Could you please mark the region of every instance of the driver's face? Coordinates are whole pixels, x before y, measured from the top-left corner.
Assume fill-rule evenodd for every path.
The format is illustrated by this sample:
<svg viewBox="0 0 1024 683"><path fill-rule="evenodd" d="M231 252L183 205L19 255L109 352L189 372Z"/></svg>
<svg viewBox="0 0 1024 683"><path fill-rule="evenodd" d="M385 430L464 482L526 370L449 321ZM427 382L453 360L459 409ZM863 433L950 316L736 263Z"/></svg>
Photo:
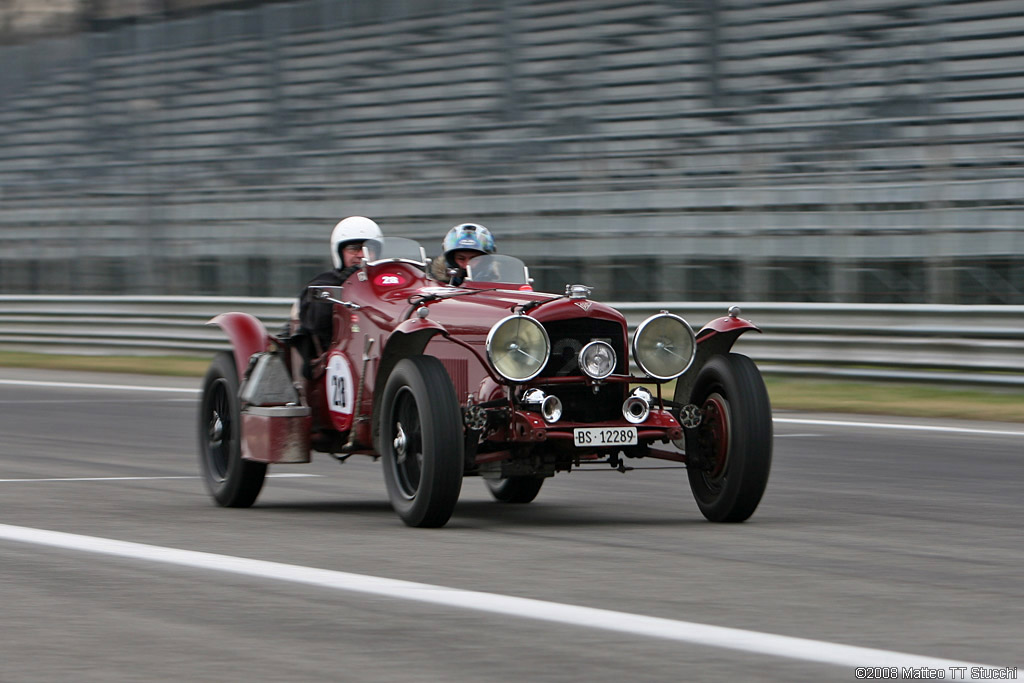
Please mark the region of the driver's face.
<svg viewBox="0 0 1024 683"><path fill-rule="evenodd" d="M455 265L465 270L469 261L475 257L481 255L481 252L473 250L457 250L452 253L452 258Z"/></svg>
<svg viewBox="0 0 1024 683"><path fill-rule="evenodd" d="M350 242L344 245L342 249L343 263L343 268L345 268L357 265L361 262L363 250L363 242L359 241L357 242Z"/></svg>

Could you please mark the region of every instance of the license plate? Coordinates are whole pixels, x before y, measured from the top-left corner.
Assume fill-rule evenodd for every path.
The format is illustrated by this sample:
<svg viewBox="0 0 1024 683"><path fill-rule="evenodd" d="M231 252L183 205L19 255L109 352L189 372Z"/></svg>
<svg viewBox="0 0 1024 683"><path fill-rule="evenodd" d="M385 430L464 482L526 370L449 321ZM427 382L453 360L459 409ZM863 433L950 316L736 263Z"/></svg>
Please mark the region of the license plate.
<svg viewBox="0 0 1024 683"><path fill-rule="evenodd" d="M638 444L637 427L601 427L599 428L574 428L574 442L577 447L629 446Z"/></svg>

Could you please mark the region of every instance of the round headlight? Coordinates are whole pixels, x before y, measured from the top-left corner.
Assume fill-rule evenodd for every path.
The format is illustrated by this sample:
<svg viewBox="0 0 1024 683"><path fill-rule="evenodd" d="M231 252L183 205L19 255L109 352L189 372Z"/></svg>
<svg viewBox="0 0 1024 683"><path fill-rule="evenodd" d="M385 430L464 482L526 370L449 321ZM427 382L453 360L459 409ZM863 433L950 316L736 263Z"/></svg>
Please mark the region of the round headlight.
<svg viewBox="0 0 1024 683"><path fill-rule="evenodd" d="M656 379L669 380L677 377L687 370L695 357L696 345L694 333L686 321L677 315L662 313L653 316L641 323L634 334L632 347L635 361L646 374Z"/></svg>
<svg viewBox="0 0 1024 683"><path fill-rule="evenodd" d="M583 347L578 358L578 364L583 373L594 379L603 379L609 376L614 370L616 363L616 355L611 345L602 341L592 341Z"/></svg>
<svg viewBox="0 0 1024 683"><path fill-rule="evenodd" d="M531 317L524 315L514 315L501 320L491 328L486 341L486 351L491 364L500 375L509 380L519 382L530 380L539 374L547 362L550 352L550 342L547 334L542 325Z"/></svg>

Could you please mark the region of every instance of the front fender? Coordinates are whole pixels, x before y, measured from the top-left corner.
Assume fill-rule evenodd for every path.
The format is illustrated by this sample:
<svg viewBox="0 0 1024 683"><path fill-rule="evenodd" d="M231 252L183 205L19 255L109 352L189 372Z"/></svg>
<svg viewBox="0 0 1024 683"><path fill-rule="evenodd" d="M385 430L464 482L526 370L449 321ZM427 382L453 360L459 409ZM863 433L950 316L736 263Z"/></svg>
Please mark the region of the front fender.
<svg viewBox="0 0 1024 683"><path fill-rule="evenodd" d="M408 318L401 323L394 329L392 334L411 334L429 330L435 333L447 334L447 330L439 323L428 318L421 318L417 316Z"/></svg>
<svg viewBox="0 0 1024 683"><path fill-rule="evenodd" d="M761 332L760 328L748 320L731 316L725 316L713 320L706 324L696 335L698 354L702 348L710 350L714 353L727 353L732 347L739 335L750 330Z"/></svg>
<svg viewBox="0 0 1024 683"><path fill-rule="evenodd" d="M234 351L234 356L239 379L243 378L251 355L268 350L271 339L261 321L249 314L238 312L230 312L217 315L205 324L209 325L213 324L220 327L228 336Z"/></svg>
<svg viewBox="0 0 1024 683"><path fill-rule="evenodd" d="M445 328L436 322L417 317L405 320L391 333L381 353L374 382L374 396L371 424L371 441L376 446L379 436L380 407L378 397L382 394L388 378L398 361L409 356L421 354L433 337L438 334L447 334Z"/></svg>
<svg viewBox="0 0 1024 683"><path fill-rule="evenodd" d="M685 374L677 379L673 400L681 404L688 404L695 380L704 366L712 356L728 353L740 335L750 330L761 332L760 328L748 320L731 315L715 319L706 324L696 335L697 347L694 361Z"/></svg>
<svg viewBox="0 0 1024 683"><path fill-rule="evenodd" d="M446 329L438 323L424 318L415 317L405 320L393 330L380 354L374 386L382 391L391 372L399 360L409 356L421 354L433 337L438 334L447 335Z"/></svg>

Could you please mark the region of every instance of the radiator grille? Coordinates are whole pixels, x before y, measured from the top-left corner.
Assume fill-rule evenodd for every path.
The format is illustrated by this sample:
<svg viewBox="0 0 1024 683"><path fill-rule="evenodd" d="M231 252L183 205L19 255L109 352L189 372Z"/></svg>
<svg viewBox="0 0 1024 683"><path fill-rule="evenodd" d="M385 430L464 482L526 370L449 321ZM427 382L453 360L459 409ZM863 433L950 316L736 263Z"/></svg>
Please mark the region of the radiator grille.
<svg viewBox="0 0 1024 683"><path fill-rule="evenodd" d="M468 360L459 358L457 359L440 359L452 380L459 403L464 404L468 397Z"/></svg>
<svg viewBox="0 0 1024 683"><path fill-rule="evenodd" d="M617 360L615 374L624 374L628 372L628 358L626 354L624 331L622 325L614 321L586 318L548 322L544 325L551 342L551 357L539 377L582 375L578 365L578 355L583 346L592 341L604 341L610 344L615 351ZM576 422L596 422L621 418L621 406L624 399L624 385L603 385L596 395L589 385L540 385L545 392L556 395L563 403L563 419Z"/></svg>

